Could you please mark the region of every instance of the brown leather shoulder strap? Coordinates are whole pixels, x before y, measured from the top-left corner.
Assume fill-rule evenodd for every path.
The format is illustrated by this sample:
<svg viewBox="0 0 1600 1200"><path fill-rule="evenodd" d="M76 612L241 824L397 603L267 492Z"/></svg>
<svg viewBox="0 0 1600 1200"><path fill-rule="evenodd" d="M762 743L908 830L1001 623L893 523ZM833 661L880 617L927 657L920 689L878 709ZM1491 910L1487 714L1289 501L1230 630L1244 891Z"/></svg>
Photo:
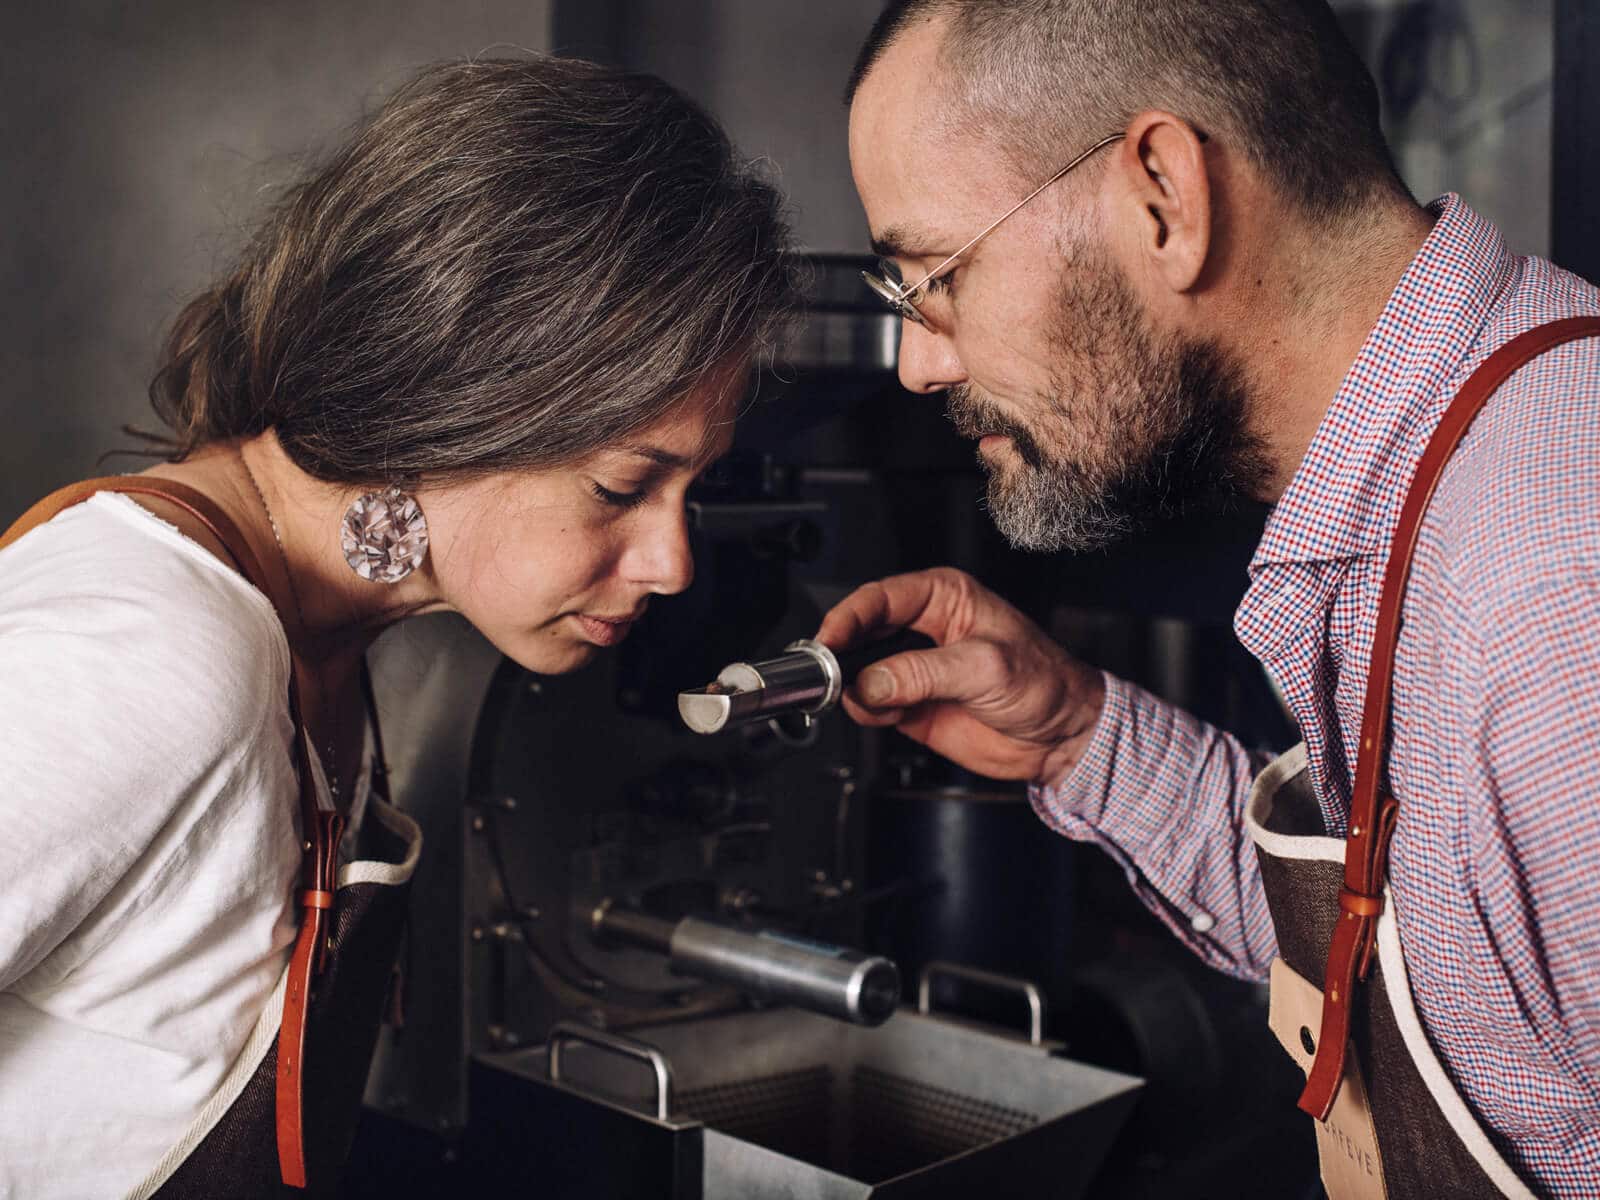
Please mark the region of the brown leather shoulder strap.
<svg viewBox="0 0 1600 1200"><path fill-rule="evenodd" d="M299 695L298 676L291 651L288 701L294 730L294 751L299 781L299 803L304 841L302 887L297 898L302 910L301 925L289 965L280 1031L276 1091L276 1126L281 1176L286 1185L307 1187L303 1130L303 1068L311 985L325 958L326 937L336 884L338 847L344 823L339 814L321 811L317 798ZM193 516L221 544L239 573L271 599L265 572L235 523L207 496L186 484L162 478L136 475L91 479L59 489L33 506L0 537L0 551L65 510L103 491L153 496L166 500Z"/></svg>
<svg viewBox="0 0 1600 1200"><path fill-rule="evenodd" d="M1548 350L1580 338L1600 336L1600 318L1582 317L1556 321L1523 333L1497 350L1468 380L1444 414L1415 471L1391 545L1379 607L1365 697L1338 921L1333 933L1325 979L1322 1018L1315 1059L1298 1107L1322 1121L1328 1117L1343 1074L1353 989L1369 972L1386 873L1388 847L1398 813L1398 803L1384 789L1393 678L1403 601L1422 521L1447 464L1479 411L1513 373Z"/></svg>
<svg viewBox="0 0 1600 1200"><path fill-rule="evenodd" d="M71 484L52 493L29 508L0 538L0 549L4 549L29 532L70 508L101 492L154 496L167 501L189 513L224 547L236 569L253 585L267 593L265 576L258 561L235 524L215 503L198 490L177 481L149 476L130 475L97 478Z"/></svg>

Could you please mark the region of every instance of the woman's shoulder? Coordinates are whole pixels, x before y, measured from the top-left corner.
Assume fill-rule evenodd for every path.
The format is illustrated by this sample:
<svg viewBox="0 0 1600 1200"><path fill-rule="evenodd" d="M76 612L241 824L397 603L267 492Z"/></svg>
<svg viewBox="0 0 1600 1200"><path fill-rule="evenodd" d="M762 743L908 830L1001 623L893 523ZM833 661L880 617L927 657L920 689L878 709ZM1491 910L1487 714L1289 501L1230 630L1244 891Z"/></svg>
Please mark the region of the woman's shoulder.
<svg viewBox="0 0 1600 1200"><path fill-rule="evenodd" d="M195 922L221 920L211 899L196 900L198 879L234 913L259 916L262 928L276 929L283 881L298 857L290 815L295 788L287 707L288 651L267 598L210 553L124 495L101 493L34 529L0 553L0 812L12 833L0 845L0 990L27 976L30 987L57 987L82 960L127 930L153 928L137 923L143 911L189 912L190 928L160 931L160 937L211 937ZM219 873L254 898L248 904L213 887Z"/></svg>
<svg viewBox="0 0 1600 1200"><path fill-rule="evenodd" d="M146 680L153 689L168 693L173 704L186 708L185 687L206 692L205 709L220 716L229 696L258 711L263 684L282 695L288 684L288 648L270 600L214 554L126 495L104 492L66 510L0 552L0 659L10 669L23 667L26 660L43 658L69 682L89 673L107 683Z"/></svg>

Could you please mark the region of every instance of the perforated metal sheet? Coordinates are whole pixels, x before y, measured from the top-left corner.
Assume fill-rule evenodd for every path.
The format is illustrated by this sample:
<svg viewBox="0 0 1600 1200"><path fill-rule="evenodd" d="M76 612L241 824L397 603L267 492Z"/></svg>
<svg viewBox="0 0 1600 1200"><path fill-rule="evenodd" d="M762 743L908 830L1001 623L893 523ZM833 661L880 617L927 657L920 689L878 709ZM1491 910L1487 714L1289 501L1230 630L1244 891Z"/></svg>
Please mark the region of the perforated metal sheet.
<svg viewBox="0 0 1600 1200"><path fill-rule="evenodd" d="M831 1102L834 1073L827 1065L819 1066L680 1092L674 1108L713 1128L795 1158L821 1166L829 1156Z"/></svg>
<svg viewBox="0 0 1600 1200"><path fill-rule="evenodd" d="M856 1066L851 1077L850 1161L855 1177L875 1183L1024 1131L1038 1123L1033 1115L982 1101L951 1090L936 1088L866 1066Z"/></svg>
<svg viewBox="0 0 1600 1200"><path fill-rule="evenodd" d="M1034 1115L920 1083L875 1068L858 1065L851 1070L841 1096L834 1069L824 1065L681 1092L675 1109L720 1131L819 1166L869 1182L879 1182L1021 1132L1038 1124Z"/></svg>

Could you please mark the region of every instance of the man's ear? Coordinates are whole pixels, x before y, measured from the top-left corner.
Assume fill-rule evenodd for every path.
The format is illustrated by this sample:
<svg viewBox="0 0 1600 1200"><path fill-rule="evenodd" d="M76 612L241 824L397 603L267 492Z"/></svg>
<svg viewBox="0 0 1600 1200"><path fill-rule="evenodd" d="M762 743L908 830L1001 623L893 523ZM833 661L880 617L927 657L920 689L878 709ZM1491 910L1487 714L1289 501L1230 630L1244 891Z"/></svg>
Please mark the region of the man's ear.
<svg viewBox="0 0 1600 1200"><path fill-rule="evenodd" d="M1212 244L1211 184L1205 149L1206 136L1183 119L1167 112L1155 110L1138 114L1128 126L1125 139L1117 148L1117 164L1127 185L1124 200L1134 211L1129 214L1139 232L1137 246L1153 276L1164 281L1175 292L1188 292L1202 275Z"/></svg>

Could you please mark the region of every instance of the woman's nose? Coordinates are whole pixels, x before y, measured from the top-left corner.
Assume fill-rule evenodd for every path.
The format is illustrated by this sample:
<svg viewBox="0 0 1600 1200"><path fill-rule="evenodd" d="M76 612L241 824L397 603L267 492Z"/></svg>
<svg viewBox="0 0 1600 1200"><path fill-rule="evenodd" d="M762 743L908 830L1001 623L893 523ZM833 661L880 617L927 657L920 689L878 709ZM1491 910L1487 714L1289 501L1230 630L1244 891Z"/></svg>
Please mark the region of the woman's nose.
<svg viewBox="0 0 1600 1200"><path fill-rule="evenodd" d="M681 507L664 506L659 519L641 522L625 557L625 571L631 582L642 584L655 594L670 595L684 591L693 583L694 565L689 536L687 511Z"/></svg>

